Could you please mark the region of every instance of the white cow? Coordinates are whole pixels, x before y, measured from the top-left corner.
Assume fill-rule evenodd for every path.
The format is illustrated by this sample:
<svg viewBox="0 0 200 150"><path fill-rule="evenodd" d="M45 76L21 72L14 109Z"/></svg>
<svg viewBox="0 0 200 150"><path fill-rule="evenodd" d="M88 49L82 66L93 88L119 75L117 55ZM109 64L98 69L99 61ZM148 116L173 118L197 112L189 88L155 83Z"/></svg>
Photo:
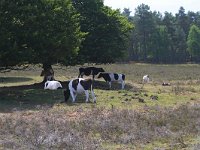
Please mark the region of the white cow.
<svg viewBox="0 0 200 150"><path fill-rule="evenodd" d="M45 84L44 89L57 90L58 88L62 88L62 86L60 82L56 81L46 81Z"/></svg>
<svg viewBox="0 0 200 150"><path fill-rule="evenodd" d="M144 75L143 78L143 83L148 83L150 79L149 80L149 75Z"/></svg>
<svg viewBox="0 0 200 150"><path fill-rule="evenodd" d="M142 87L143 89L144 84L149 82L150 78L149 80L149 75L144 75L143 78L142 85L143 83Z"/></svg>

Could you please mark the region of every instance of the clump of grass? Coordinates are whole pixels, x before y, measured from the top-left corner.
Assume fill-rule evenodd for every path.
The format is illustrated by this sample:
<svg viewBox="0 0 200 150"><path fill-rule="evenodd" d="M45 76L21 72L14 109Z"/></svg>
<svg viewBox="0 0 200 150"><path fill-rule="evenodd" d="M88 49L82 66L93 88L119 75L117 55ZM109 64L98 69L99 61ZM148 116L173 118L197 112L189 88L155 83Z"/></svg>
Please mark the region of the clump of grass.
<svg viewBox="0 0 200 150"><path fill-rule="evenodd" d="M184 92L184 88L182 87L181 87L180 83L177 83L176 85L172 87L172 92L176 94L176 95L180 94Z"/></svg>

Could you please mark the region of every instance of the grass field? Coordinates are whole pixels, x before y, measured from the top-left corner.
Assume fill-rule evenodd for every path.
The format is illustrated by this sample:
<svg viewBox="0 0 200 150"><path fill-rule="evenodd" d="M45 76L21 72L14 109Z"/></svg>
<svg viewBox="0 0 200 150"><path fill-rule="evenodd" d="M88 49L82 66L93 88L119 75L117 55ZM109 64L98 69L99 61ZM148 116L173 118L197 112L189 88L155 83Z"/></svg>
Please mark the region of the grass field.
<svg viewBox="0 0 200 150"><path fill-rule="evenodd" d="M41 65L31 65L16 67L11 70L2 70L0 73L0 124L2 128L0 130L0 149L85 149L89 150L98 149L148 149L200 149L200 80L199 76L200 72L200 65L196 64L170 65L134 64L118 64L96 65L99 67L103 67L107 72L126 73L126 83L125 90L121 90L119 83L114 83L111 89L108 89L108 84L101 80L95 79L94 88L97 99L97 103L85 103L85 99L84 95L78 95L76 103L72 104L70 100L66 103L60 103L64 98L62 89L55 91L43 90L42 77L39 76L41 71ZM77 77L79 66L66 67L61 65L53 65L56 79L62 81L63 87L67 87L67 80ZM151 82L142 86L142 76L146 74L150 75ZM162 82L169 82L171 86L162 86Z"/></svg>

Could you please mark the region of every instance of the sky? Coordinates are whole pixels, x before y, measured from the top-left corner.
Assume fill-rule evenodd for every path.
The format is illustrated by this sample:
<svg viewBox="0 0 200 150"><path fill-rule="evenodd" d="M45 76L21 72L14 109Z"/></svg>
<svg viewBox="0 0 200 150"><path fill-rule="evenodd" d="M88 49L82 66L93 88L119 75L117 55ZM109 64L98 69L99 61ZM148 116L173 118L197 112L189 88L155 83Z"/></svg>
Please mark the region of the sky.
<svg viewBox="0 0 200 150"><path fill-rule="evenodd" d="M153 11L155 10L160 12L162 13L166 12L164 11L171 12L174 16L177 12L178 14L179 9L181 6L185 9L185 13L189 12L187 11L191 11L195 12L200 11L200 0L104 0L104 5L112 7L112 9L115 9L119 8L122 12L124 8L129 8L130 11L132 11L131 15L134 15L135 9L138 5L142 4L142 3L147 5L150 6L150 10Z"/></svg>

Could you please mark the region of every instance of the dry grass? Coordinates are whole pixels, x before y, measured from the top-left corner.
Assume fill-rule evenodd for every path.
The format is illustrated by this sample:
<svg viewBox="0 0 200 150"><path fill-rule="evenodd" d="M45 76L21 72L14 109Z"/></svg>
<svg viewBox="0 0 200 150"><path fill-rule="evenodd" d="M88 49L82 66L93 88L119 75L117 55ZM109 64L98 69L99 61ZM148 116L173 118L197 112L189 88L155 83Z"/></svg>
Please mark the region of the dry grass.
<svg viewBox="0 0 200 150"><path fill-rule="evenodd" d="M126 149L141 149L143 145L147 145L155 141L164 141L169 145L164 148L177 149L199 146L198 144L188 143L187 138L190 137L195 137L199 133L200 125L200 117L199 115L200 105L193 105L189 106L183 105L176 109L168 108L162 109L159 107L145 107L143 112L125 109L123 110L115 109L95 108L84 110L80 107L72 110L58 108L53 110L48 108L38 108L38 112L16 112L9 115L1 116L0 122L1 126L0 133L1 134L0 141L1 147L5 149L80 149L90 150L97 149L108 149L113 145L120 145L121 148ZM164 147L156 147L160 149Z"/></svg>

